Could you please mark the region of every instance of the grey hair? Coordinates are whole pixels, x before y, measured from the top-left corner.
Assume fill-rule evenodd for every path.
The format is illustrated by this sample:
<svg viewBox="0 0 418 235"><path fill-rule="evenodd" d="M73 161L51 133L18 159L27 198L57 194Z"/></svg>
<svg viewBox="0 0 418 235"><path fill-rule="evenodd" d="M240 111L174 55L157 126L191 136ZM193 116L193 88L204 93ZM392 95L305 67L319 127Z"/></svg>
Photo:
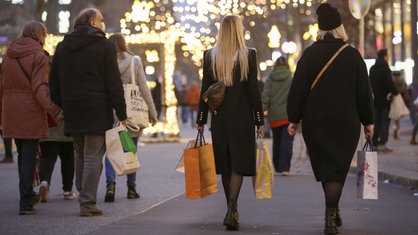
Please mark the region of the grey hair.
<svg viewBox="0 0 418 235"><path fill-rule="evenodd" d="M90 25L90 22L95 19L99 10L95 8L86 8L80 12L74 20L74 27L78 26L79 25Z"/></svg>

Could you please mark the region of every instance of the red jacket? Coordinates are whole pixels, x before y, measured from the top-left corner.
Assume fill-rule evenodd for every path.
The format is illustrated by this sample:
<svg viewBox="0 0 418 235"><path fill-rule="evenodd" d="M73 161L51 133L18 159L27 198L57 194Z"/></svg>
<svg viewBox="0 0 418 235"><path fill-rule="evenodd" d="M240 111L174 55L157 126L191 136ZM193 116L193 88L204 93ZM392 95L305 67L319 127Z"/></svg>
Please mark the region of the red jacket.
<svg viewBox="0 0 418 235"><path fill-rule="evenodd" d="M200 96L200 92L197 84L192 84L189 89L187 93L186 100L191 110L197 110L199 105Z"/></svg>
<svg viewBox="0 0 418 235"><path fill-rule="evenodd" d="M56 118L62 110L51 100L48 85L49 57L38 42L32 39L26 38L19 38L11 42L3 59L2 70L0 77L0 104L1 124L4 138L33 139L39 139L48 137L47 113ZM30 82L18 64L18 58L23 68L30 77Z"/></svg>

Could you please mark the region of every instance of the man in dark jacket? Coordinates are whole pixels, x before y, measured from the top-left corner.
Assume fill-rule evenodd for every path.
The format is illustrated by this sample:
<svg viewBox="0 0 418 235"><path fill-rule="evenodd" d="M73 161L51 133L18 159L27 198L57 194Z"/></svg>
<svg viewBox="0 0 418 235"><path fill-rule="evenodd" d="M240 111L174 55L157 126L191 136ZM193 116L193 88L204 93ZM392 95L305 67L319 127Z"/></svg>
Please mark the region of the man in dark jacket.
<svg viewBox="0 0 418 235"><path fill-rule="evenodd" d="M378 57L375 63L370 70L370 75L369 75L374 96L375 116L375 121L373 141L374 145L377 146L377 150L383 152L390 152L394 150L385 147L388 140L390 120L389 115L391 100L392 96L399 94L393 82L392 77L392 73L389 67L388 63L389 57L386 49L381 49L383 50L378 51Z"/></svg>
<svg viewBox="0 0 418 235"><path fill-rule="evenodd" d="M105 131L112 128L113 122L113 111L114 109L118 118L124 124L127 117L123 88L117 63L116 48L105 36L105 27L102 14L99 10L92 8L81 11L74 21L74 31L66 36L57 46L52 64L49 81L52 99L63 108L65 119L65 134L73 136L74 140L76 173L76 187L79 192L80 216L96 216L104 214L96 206L97 190L102 167L102 159L105 152Z"/></svg>

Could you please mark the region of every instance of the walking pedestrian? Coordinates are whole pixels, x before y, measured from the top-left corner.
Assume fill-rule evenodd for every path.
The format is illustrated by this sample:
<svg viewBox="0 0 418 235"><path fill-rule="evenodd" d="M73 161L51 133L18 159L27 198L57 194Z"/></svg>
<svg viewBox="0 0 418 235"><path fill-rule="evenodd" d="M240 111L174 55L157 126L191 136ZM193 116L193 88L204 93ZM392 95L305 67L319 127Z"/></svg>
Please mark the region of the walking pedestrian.
<svg viewBox="0 0 418 235"><path fill-rule="evenodd" d="M175 93L178 105L177 107L180 112L180 118L182 122L182 124L186 124L189 118L189 109L186 100L187 91L187 87L185 84L181 84L180 87L176 87L175 89Z"/></svg>
<svg viewBox="0 0 418 235"><path fill-rule="evenodd" d="M415 123L413 129L412 136L410 142L410 144L414 145L418 145L418 140L417 142L416 137L418 130L418 121L415 121ZM418 95L417 98L412 102L414 106L415 109L418 109Z"/></svg>
<svg viewBox="0 0 418 235"><path fill-rule="evenodd" d="M57 121L62 119L62 110L50 98L48 84L49 58L47 53L43 48L47 31L45 25L40 22L34 21L30 21L24 24L21 36L11 42L3 59L0 90L1 117L1 124L4 138L14 138L16 144L18 156L19 185L20 197L20 215L36 214L36 210L34 207L39 201L39 196L33 191L33 186L36 158L39 145L39 140L48 137L48 133L47 114Z"/></svg>
<svg viewBox="0 0 418 235"><path fill-rule="evenodd" d="M0 134L3 141L3 145L5 150L5 157L0 161L0 165L2 163L13 163L14 161L13 159L12 144L13 139L11 138L3 138L3 132L0 128Z"/></svg>
<svg viewBox="0 0 418 235"><path fill-rule="evenodd" d="M74 200L76 197L72 190L74 177L74 154L73 141L72 137L64 135L64 120L55 127L49 127L49 138L40 141L40 149L41 155L39 167L40 180L39 193L41 202L48 202L48 194L51 183L52 174L55 166L56 161L59 155L61 162L60 166L62 181L63 196L65 200Z"/></svg>
<svg viewBox="0 0 418 235"><path fill-rule="evenodd" d="M239 217L237 207L237 202L244 176L254 176L256 152L255 143L255 126L257 126L257 135L262 136L264 127L261 98L258 86L257 71L256 50L245 47L244 30L240 17L236 15L226 15L221 22L217 42L213 48L204 52L203 76L199 109L196 123L196 127L200 132L204 132L204 126L207 122L208 112L208 106L201 97L211 85L218 81L222 81L226 87L223 102L211 117L211 132L215 157L216 173L222 175L222 182L227 202L227 212L223 222L227 230L239 230Z"/></svg>
<svg viewBox="0 0 418 235"><path fill-rule="evenodd" d="M194 118L198 110L200 96L200 92L198 84L196 81L192 81L186 95L186 101L188 105L191 118L191 123L193 128L195 124L195 118Z"/></svg>
<svg viewBox="0 0 418 235"><path fill-rule="evenodd" d="M360 134L360 123L364 125L364 132L366 137L371 138L373 134L373 108L371 90L367 74L367 69L363 59L357 50L349 46L345 48L347 37L340 15L337 9L326 3L322 3L317 9L318 23L319 27L318 40L305 50L298 62L289 94L287 107L289 123L288 131L291 136L295 135L299 121L303 124L302 132L307 148L311 164L316 181L321 182L325 198L325 234L337 234L339 228L342 224L339 207L339 203L344 184L357 146ZM343 49L318 80L314 82L316 77L330 59L339 49Z"/></svg>
<svg viewBox="0 0 418 235"><path fill-rule="evenodd" d="M0 126L0 135L3 141L3 145L5 150L5 156L0 162L0 164L5 163L13 163L12 143L12 139L8 138L3 138L3 133ZM0 63L0 78L1 76L1 67L2 63Z"/></svg>
<svg viewBox="0 0 418 235"><path fill-rule="evenodd" d="M63 108L65 116L65 135L72 135L75 151L75 161L76 187L79 192L80 216L100 216L104 213L96 207L97 191L102 168L102 162L105 151L105 131L112 128L114 122L113 115L114 109L119 120L125 125L127 117L123 88L117 61L116 49L113 43L105 37L105 26L102 13L94 8L88 8L81 11L74 20L74 31L66 35L63 40L57 45L52 64L50 75L50 87L52 99Z"/></svg>
<svg viewBox="0 0 418 235"><path fill-rule="evenodd" d="M274 62L273 70L270 74L264 86L264 89L262 95L263 110L267 112L268 121L273 133L273 163L275 170L277 173L285 176L290 174L290 169L293 147L293 137L289 135L287 130L289 122L287 112L287 99L292 81L292 73L289 68L286 58L280 57Z"/></svg>
<svg viewBox="0 0 418 235"><path fill-rule="evenodd" d="M136 56L130 51L129 51L123 35L119 34L114 34L108 39L116 46L118 66L120 71L123 84L130 84L132 79L131 74L131 63L133 59L135 85L136 84L138 85L140 92L146 103L149 109L149 119L152 125L156 124L158 120L156 111L149 87L148 86L140 56ZM105 159L106 187L105 202L114 202L115 198L116 174L109 160L106 155ZM140 197L136 190L136 172L127 175L127 199L135 199ZM142 128L138 133L129 132L134 142L137 147L139 138L142 134L143 130Z"/></svg>
<svg viewBox="0 0 418 235"><path fill-rule="evenodd" d="M408 95L406 82L400 71L394 71L393 74L392 78L395 86L401 97L402 97L403 103L405 105L405 109L408 109L410 101L406 99L411 99L406 97L406 93ZM401 117L397 118L391 118L394 122L393 138L397 140L398 138L399 140L400 130L400 121ZM401 109L397 103L393 103L395 104L391 104L391 106L395 105L396 109L395 110ZM390 97L394 98L391 100L395 99L393 95ZM390 113L389 111L389 117L390 115L391 111Z"/></svg>
<svg viewBox="0 0 418 235"><path fill-rule="evenodd" d="M388 65L389 57L386 49L378 50L378 56L374 65L370 69L369 75L374 97L375 118L374 121L375 124L374 129L373 144L377 147L377 151L384 153L393 151L393 149L388 148L386 144L388 140L390 123L389 113L390 109L390 106L393 95L398 95L399 93L394 84L392 77L392 73Z"/></svg>

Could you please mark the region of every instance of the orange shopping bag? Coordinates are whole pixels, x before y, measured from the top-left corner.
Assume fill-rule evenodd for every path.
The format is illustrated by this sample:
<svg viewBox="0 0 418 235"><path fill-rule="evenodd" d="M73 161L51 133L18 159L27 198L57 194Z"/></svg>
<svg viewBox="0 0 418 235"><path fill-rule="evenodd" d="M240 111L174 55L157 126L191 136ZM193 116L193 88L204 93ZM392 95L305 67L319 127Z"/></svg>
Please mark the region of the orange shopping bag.
<svg viewBox="0 0 418 235"><path fill-rule="evenodd" d="M199 132L194 146L194 148L188 148L184 149L184 166L185 174L186 196L187 199L194 199L203 198L209 195L218 191L216 171L215 166L213 149L212 144L207 144L204 140L203 133Z"/></svg>

